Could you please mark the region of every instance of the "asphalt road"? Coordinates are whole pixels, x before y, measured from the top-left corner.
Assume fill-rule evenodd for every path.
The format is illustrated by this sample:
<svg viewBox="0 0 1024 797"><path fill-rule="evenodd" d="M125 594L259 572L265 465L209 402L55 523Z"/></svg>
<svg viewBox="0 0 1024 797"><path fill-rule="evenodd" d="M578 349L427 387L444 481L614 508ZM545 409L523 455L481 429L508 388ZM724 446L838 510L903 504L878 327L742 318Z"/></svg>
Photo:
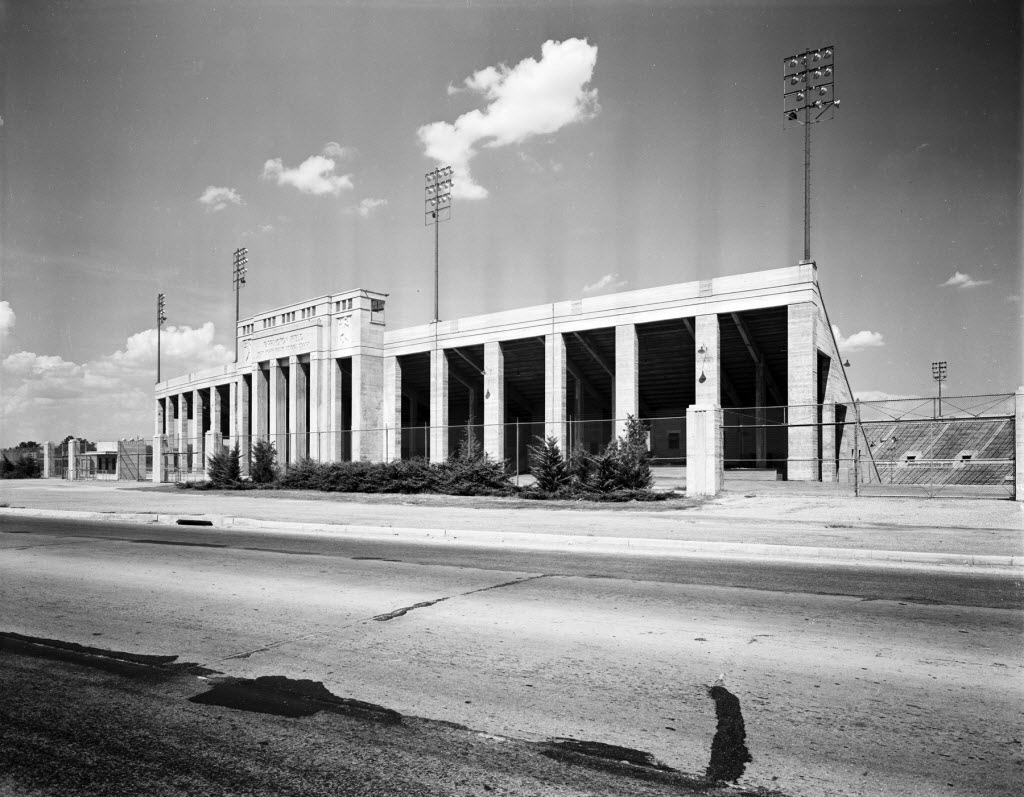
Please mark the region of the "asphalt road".
<svg viewBox="0 0 1024 797"><path fill-rule="evenodd" d="M434 548L397 543L363 543L326 537L154 526L111 526L7 517L0 520L0 631L137 653L172 655L236 677L283 676L319 681L334 694L386 706L404 714L459 723L487 733L530 740L569 736L648 751L675 769L702 771L717 722L707 686L722 683L740 699L753 760L740 783L778 788L788 794L1004 795L1017 792L1022 780L1022 623L1020 585L1004 576L947 570L689 560Z"/></svg>

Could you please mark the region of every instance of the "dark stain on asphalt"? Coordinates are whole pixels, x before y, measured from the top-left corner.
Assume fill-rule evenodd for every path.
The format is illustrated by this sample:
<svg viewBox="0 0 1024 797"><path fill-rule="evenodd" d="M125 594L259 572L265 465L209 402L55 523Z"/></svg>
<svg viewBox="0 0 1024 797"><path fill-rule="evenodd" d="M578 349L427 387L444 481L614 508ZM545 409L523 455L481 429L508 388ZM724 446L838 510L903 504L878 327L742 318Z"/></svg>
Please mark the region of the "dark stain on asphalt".
<svg viewBox="0 0 1024 797"><path fill-rule="evenodd" d="M393 562L397 563L403 560L374 556L354 556L350 558L354 561L370 561Z"/></svg>
<svg viewBox="0 0 1024 797"><path fill-rule="evenodd" d="M255 679L223 678L209 690L188 699L195 704L222 706L233 709L295 718L308 716L324 711L346 715L393 725L402 723L402 715L396 711L374 704L348 698L341 698L328 691L322 682L303 679L292 679L282 676L262 676Z"/></svg>
<svg viewBox="0 0 1024 797"><path fill-rule="evenodd" d="M571 738L558 738L547 742L547 749L552 752L568 752L618 762L624 762L636 766L668 772L676 771L655 759L651 753L635 749L595 741L579 740Z"/></svg>
<svg viewBox="0 0 1024 797"><path fill-rule="evenodd" d="M213 522L209 520L199 519L180 518L176 520L176 525L189 526L213 526Z"/></svg>
<svg viewBox="0 0 1024 797"><path fill-rule="evenodd" d="M705 774L709 780L717 782L736 782L743 775L746 765L753 760L745 742L746 734L739 699L722 686L714 685L707 692L715 703L717 722L717 730L712 742L710 761Z"/></svg>
<svg viewBox="0 0 1024 797"><path fill-rule="evenodd" d="M165 540L145 539L132 539L126 541L132 543L189 547L218 548L225 548L229 546L224 544L210 543L203 543L180 541Z"/></svg>
<svg viewBox="0 0 1024 797"><path fill-rule="evenodd" d="M0 650L30 657L69 662L139 680L160 681L182 674L205 675L220 674L216 671L191 662L178 662L178 655L153 655L111 650L59 640L27 636L11 632L0 632Z"/></svg>

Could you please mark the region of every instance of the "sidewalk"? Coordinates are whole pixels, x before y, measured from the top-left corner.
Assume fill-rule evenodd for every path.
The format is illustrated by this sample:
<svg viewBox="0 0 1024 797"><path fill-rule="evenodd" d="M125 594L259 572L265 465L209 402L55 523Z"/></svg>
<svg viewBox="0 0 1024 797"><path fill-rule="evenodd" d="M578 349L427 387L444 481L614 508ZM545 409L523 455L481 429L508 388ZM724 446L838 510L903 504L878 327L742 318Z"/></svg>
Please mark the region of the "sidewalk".
<svg viewBox="0 0 1024 797"><path fill-rule="evenodd" d="M132 482L70 482L58 480L0 481L0 519L24 514L170 523L182 518L206 518L219 527L259 528L445 543L690 556L726 555L838 561L883 561L938 565L1017 567L1024 559L1021 505L1012 501L900 498L856 498L832 494L787 493L772 485L752 483L709 500L617 505L440 496L360 495L289 491L203 492Z"/></svg>

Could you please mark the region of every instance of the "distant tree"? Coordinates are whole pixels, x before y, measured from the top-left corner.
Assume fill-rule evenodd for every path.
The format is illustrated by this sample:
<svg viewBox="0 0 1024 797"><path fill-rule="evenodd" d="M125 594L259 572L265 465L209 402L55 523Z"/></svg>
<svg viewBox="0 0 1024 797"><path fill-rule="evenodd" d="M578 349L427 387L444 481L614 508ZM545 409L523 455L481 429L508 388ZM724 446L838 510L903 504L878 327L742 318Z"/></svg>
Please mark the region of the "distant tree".
<svg viewBox="0 0 1024 797"><path fill-rule="evenodd" d="M40 448L40 444L34 441L24 441L19 443L16 447L16 449L36 449Z"/></svg>

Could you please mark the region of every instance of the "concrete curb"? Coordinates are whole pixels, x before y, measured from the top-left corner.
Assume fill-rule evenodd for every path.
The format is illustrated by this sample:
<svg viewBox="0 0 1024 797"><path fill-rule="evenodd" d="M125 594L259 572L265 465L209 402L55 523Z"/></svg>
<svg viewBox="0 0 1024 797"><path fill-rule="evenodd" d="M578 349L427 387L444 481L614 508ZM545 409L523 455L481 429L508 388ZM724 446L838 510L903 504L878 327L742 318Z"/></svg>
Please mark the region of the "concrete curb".
<svg viewBox="0 0 1024 797"><path fill-rule="evenodd" d="M461 545L492 548L507 547L537 550L657 556L680 558L782 559L787 561L885 564L899 566L973 568L979 570L1008 569L1024 571L1020 557L991 555L958 554L745 543L736 543L646 538L612 537L469 530L457 530L295 522L257 519L215 514L173 514L0 508L0 515L175 525L179 520L210 521L214 529L267 530L298 534L328 534L334 536L388 542L407 541L438 545Z"/></svg>

